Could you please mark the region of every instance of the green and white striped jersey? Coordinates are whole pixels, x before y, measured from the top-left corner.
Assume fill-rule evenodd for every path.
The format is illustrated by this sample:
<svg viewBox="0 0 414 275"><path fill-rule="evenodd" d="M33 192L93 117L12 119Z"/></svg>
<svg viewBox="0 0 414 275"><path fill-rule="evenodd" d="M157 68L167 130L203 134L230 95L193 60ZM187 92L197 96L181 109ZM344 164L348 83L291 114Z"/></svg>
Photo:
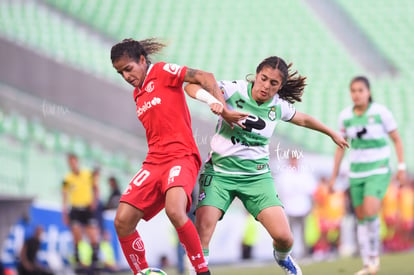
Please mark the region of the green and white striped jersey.
<svg viewBox="0 0 414 275"><path fill-rule="evenodd" d="M251 96L252 83L242 80L235 81L220 81L218 84L222 92L228 108L232 110L248 113L250 114L242 123L246 128L244 129L235 125L233 129L220 117L216 128L216 132L212 139L211 144L212 151L210 155L214 171L234 175L236 174L241 175L262 174L269 171L269 142L277 124L280 120L289 121L294 115L296 111L293 105L286 101L280 98L277 94L269 101L259 105Z"/></svg>
<svg viewBox="0 0 414 275"><path fill-rule="evenodd" d="M390 148L388 142L388 133L398 128L391 112L385 107L376 103L371 103L365 113L359 116L354 113L353 106L348 107L340 113L339 124L342 135L350 140L351 149L349 154L350 170L350 178L362 178L379 174L385 174L390 172L389 164L390 152Z"/></svg>

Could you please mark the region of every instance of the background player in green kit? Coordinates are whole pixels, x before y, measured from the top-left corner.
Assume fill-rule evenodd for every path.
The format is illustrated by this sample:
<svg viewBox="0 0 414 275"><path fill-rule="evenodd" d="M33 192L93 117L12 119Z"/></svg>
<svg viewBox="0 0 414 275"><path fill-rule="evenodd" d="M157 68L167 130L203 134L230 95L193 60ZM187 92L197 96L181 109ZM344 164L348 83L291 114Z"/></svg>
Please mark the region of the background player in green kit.
<svg viewBox="0 0 414 275"><path fill-rule="evenodd" d="M350 139L351 147L349 158L350 164L350 190L352 202L358 221L357 232L360 254L363 260L364 268L355 275L376 274L379 269L380 229L380 222L378 218L382 200L385 194L391 178L389 164L390 150L387 140L388 135L394 143L399 163L397 176L400 183L404 183L406 179L403 146L398 132L396 123L390 111L382 105L372 102L369 80L365 77L357 76L351 82L350 88L353 105L342 111L339 118L340 130L344 137ZM332 190L344 153L342 148L336 150L333 172L330 182L330 187Z"/></svg>
<svg viewBox="0 0 414 275"><path fill-rule="evenodd" d="M284 60L275 56L271 56L262 61L257 68L255 77L250 81L239 80L231 82L221 81L219 85L223 93L228 109L244 112L250 114L240 123L242 127L229 125L221 117L218 122L216 133L211 141L212 151L204 170L200 177L200 186L199 203L196 212L196 225L201 241L206 260L208 260L208 247L217 222L224 214L233 200L236 196L241 200L248 211L266 228L273 240L274 252L275 259L287 274L302 274L300 269L289 255L293 244L293 239L288 222L274 186L274 182L269 169L269 142L276 125L282 120L322 132L328 135L342 148L346 147L347 143L344 138L312 117L296 111L292 103L301 100L306 78L290 71ZM198 85L189 84L185 88L190 94L202 88Z"/></svg>

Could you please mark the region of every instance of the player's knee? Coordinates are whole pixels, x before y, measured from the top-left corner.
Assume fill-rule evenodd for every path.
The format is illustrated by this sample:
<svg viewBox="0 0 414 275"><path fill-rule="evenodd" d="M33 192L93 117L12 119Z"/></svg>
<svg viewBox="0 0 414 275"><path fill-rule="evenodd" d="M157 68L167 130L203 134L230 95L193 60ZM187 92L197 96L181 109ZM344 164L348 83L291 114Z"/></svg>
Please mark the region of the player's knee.
<svg viewBox="0 0 414 275"><path fill-rule="evenodd" d="M118 236L123 237L127 236L133 232L135 230L136 224L132 224L129 218L124 214L117 213L115 218L114 221L114 225Z"/></svg>
<svg viewBox="0 0 414 275"><path fill-rule="evenodd" d="M375 216L378 214L378 210L373 207L367 207L364 212L365 212L364 215L365 213L365 218L367 218Z"/></svg>
<svg viewBox="0 0 414 275"><path fill-rule="evenodd" d="M170 206L165 208L166 214L175 228L178 228L182 226L187 222L188 218L185 212L186 211L184 211L178 207L177 207Z"/></svg>
<svg viewBox="0 0 414 275"><path fill-rule="evenodd" d="M283 247L287 249L291 247L292 247L294 241L291 232L288 230L287 230L280 232L278 235L273 237L274 241L278 244L278 247Z"/></svg>
<svg viewBox="0 0 414 275"><path fill-rule="evenodd" d="M363 210L364 218L371 217L378 215L378 213L380 209L380 204L374 203L364 203L363 208Z"/></svg>

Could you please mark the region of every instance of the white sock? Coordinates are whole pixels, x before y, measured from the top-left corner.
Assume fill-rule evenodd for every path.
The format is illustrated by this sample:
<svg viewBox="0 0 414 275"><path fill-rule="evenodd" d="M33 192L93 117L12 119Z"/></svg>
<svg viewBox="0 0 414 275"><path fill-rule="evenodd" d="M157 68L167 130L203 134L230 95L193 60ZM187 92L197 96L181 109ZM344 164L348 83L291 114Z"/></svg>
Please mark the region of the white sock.
<svg viewBox="0 0 414 275"><path fill-rule="evenodd" d="M377 257L379 256L380 248L380 221L378 217L375 218L375 219L368 221L365 222L367 226L369 242L368 251L368 256L373 257Z"/></svg>
<svg viewBox="0 0 414 275"><path fill-rule="evenodd" d="M369 264L369 244L368 227L365 221L358 221L357 230L357 236L359 247L360 254L363 262L363 265L366 266Z"/></svg>

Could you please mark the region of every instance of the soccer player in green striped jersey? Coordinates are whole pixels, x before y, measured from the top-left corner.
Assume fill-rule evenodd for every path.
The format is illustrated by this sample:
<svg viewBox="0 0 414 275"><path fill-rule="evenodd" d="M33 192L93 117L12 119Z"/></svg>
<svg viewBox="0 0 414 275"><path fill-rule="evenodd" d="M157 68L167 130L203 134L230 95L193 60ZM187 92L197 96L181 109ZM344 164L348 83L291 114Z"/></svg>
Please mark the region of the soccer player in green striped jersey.
<svg viewBox="0 0 414 275"><path fill-rule="evenodd" d="M341 134L350 141L351 147L349 156L350 168L349 174L351 199L358 221L357 234L360 252L364 267L355 274L360 275L377 273L379 269L380 229L380 222L378 218L382 200L385 194L391 178L391 173L389 165L390 151L388 143L388 136L393 141L399 163L397 176L400 182L404 184L406 177L402 142L397 130L397 125L390 111L385 107L372 101L369 82L366 77L358 76L351 81L350 89L353 105L340 112L339 123ZM338 148L335 154L333 172L330 181L330 188L333 188L344 154L342 149Z"/></svg>
<svg viewBox="0 0 414 275"><path fill-rule="evenodd" d="M348 146L346 139L317 120L307 115L296 111L293 103L301 100L306 78L290 70L291 64L287 65L283 59L275 56L271 56L262 61L256 69L256 75L249 80L219 81L227 109L245 113L249 115L236 125L230 125L219 117L216 132L211 142L212 151L203 171L200 177L200 189L199 200L196 212L196 225L201 241L206 261L208 260L208 247L217 222L221 219L236 196L241 200L246 208L266 229L273 239L274 255L276 261L286 274L302 274L299 267L289 255L293 244L293 239L285 213L276 192L273 179L269 169L269 142L277 124L284 121L319 131L329 136L342 148ZM190 95L202 88L198 85L188 84L185 89Z"/></svg>

